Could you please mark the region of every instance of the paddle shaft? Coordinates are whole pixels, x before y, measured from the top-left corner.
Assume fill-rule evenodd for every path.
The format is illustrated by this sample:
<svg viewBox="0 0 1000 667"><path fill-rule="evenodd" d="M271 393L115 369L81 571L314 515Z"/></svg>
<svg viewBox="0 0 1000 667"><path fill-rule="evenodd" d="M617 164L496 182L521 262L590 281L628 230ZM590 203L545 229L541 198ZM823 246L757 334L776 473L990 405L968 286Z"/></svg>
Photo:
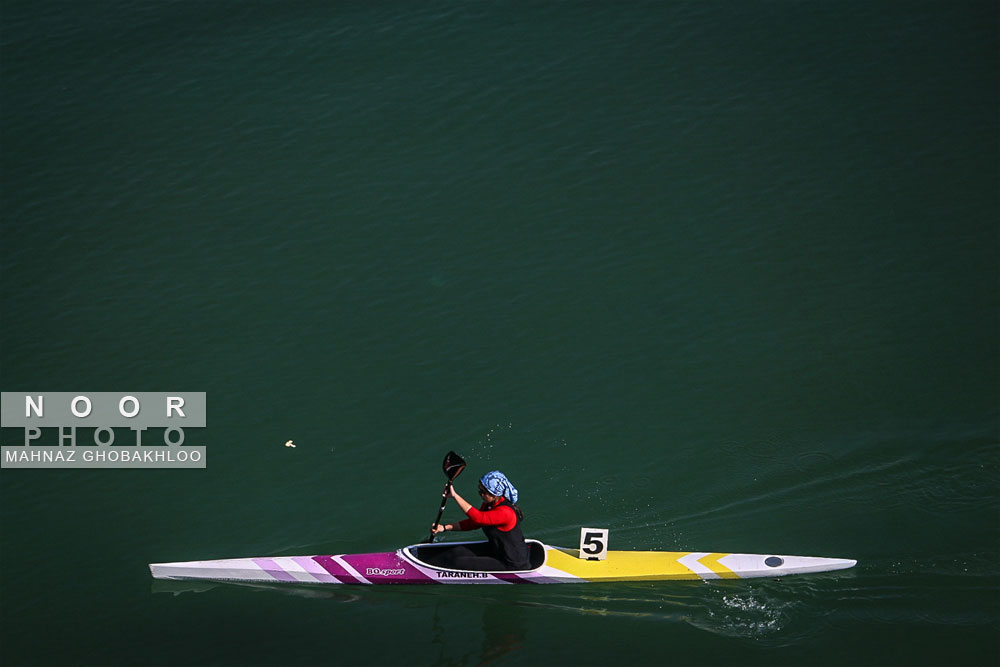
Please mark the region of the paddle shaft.
<svg viewBox="0 0 1000 667"><path fill-rule="evenodd" d="M442 499L439 511L433 524L431 533L426 542L429 543L433 541L436 529L439 524L445 508L448 496L448 491L452 484L451 480L449 480L444 487L442 494Z"/></svg>

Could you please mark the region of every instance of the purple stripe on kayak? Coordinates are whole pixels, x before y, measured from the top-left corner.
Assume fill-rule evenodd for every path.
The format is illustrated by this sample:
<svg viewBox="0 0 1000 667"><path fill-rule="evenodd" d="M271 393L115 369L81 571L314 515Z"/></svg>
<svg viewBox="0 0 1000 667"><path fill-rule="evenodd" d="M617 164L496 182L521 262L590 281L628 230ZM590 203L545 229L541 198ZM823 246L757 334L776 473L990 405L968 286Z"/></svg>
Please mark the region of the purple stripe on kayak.
<svg viewBox="0 0 1000 667"><path fill-rule="evenodd" d="M542 583L537 577L533 578L527 578L517 574L509 573L495 573L494 576L498 579L512 583L518 584L527 583L533 584Z"/></svg>
<svg viewBox="0 0 1000 667"><path fill-rule="evenodd" d="M252 559L255 564L278 581L293 582L299 581L296 578L287 572L277 564L274 560L266 558L256 558Z"/></svg>
<svg viewBox="0 0 1000 667"><path fill-rule="evenodd" d="M318 581L324 583L341 583L341 580L328 572L315 561L312 557L306 556L299 556L292 559Z"/></svg>
<svg viewBox="0 0 1000 667"><path fill-rule="evenodd" d="M320 566L331 576L343 583L364 583L343 568L340 564L333 560L333 556L327 555L312 556L312 560Z"/></svg>
<svg viewBox="0 0 1000 667"><path fill-rule="evenodd" d="M374 583L387 583L408 584L431 583L435 580L393 552L347 555L342 557L344 561Z"/></svg>
<svg viewBox="0 0 1000 667"><path fill-rule="evenodd" d="M502 580L517 584L544 584L563 583L566 581L557 578L549 577L532 572L525 573L499 573L495 575ZM585 580L581 579L579 581L583 582Z"/></svg>

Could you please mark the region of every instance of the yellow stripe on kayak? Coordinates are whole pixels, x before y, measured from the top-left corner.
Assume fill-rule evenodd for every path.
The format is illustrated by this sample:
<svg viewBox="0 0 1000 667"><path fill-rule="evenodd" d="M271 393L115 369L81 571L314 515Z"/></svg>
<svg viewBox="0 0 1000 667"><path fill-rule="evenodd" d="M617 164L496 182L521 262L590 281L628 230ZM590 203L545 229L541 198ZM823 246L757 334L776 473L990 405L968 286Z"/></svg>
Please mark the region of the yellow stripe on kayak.
<svg viewBox="0 0 1000 667"><path fill-rule="evenodd" d="M727 553L712 553L698 560L698 562L704 565L722 578L727 579L740 579L739 575L720 563L719 560L724 557L730 555Z"/></svg>
<svg viewBox="0 0 1000 667"><path fill-rule="evenodd" d="M701 579L698 575L677 560L692 552L651 552L629 551L608 551L606 560L590 561L578 558L575 550L548 549L546 565L587 581L613 581L679 579ZM736 577L735 573L713 560L713 565L705 565L724 577L720 570L729 574L727 578ZM721 558L728 554L710 554Z"/></svg>

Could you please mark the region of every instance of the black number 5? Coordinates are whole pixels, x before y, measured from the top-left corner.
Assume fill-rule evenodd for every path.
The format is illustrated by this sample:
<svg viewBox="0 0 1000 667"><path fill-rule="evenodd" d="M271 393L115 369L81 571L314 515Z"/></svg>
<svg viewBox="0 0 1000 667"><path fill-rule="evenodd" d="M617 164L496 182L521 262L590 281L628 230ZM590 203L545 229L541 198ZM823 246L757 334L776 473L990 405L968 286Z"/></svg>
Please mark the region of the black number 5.
<svg viewBox="0 0 1000 667"><path fill-rule="evenodd" d="M590 555L600 554L605 548L602 538L604 533L598 533L586 533L583 542L583 552Z"/></svg>

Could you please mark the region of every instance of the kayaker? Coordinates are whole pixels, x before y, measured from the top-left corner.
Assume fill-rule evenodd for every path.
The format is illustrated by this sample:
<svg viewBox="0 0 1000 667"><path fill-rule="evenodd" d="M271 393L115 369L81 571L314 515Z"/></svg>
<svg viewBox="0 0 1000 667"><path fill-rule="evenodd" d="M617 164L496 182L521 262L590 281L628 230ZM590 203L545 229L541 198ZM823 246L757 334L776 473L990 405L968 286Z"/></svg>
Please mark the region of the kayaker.
<svg viewBox="0 0 1000 667"><path fill-rule="evenodd" d="M479 493L483 501L479 509L475 508L451 486L448 492L468 518L456 524L438 524L434 533L446 531L466 531L481 528L489 541L486 545L459 545L447 551L444 566L462 570L494 571L499 570L529 570L529 551L520 527L524 515L517 505L518 491L501 471L490 471L479 480Z"/></svg>

